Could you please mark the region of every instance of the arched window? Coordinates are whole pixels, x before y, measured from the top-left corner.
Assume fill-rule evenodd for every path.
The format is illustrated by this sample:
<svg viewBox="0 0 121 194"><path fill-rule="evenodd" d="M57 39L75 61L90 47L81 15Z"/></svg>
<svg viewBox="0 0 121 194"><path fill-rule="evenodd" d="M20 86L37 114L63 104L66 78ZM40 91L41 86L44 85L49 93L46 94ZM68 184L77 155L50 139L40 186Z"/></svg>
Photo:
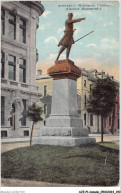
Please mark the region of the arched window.
<svg viewBox="0 0 121 194"><path fill-rule="evenodd" d="M23 108L23 113L22 116L23 114L21 121L21 126L26 126L26 100L24 99L22 99L24 110Z"/></svg>
<svg viewBox="0 0 121 194"><path fill-rule="evenodd" d="M10 118L10 125L14 131L15 129L15 104L13 102L12 107L12 116Z"/></svg>

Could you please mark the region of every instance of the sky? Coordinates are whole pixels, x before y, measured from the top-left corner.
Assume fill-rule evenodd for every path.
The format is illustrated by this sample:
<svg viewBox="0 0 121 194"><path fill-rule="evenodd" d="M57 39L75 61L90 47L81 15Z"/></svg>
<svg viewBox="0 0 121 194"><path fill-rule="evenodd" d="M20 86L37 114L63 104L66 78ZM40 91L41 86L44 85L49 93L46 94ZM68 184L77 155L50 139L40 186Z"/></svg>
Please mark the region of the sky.
<svg viewBox="0 0 121 194"><path fill-rule="evenodd" d="M41 1L42 5L44 6L45 10L43 14L39 19L39 27L36 33L36 46L38 50L39 58L37 65L37 70L40 69L43 71L43 74L47 74L47 69L54 65L55 65L55 61L59 51L60 47L57 46L59 41L60 41L64 34L65 24L67 17L68 13L73 13L74 15L73 19L86 17L86 20L74 24L74 29L77 29L74 33L74 40L78 40L77 39L92 31L94 31L93 33L87 36L79 41L73 45L71 50L69 59L73 61L78 66L87 70L97 69L99 71L104 71L110 75L113 75L115 79L119 80L119 2L102 1L104 2L98 1L64 1L57 2L51 1ZM59 59L65 59L65 52L63 52Z"/></svg>

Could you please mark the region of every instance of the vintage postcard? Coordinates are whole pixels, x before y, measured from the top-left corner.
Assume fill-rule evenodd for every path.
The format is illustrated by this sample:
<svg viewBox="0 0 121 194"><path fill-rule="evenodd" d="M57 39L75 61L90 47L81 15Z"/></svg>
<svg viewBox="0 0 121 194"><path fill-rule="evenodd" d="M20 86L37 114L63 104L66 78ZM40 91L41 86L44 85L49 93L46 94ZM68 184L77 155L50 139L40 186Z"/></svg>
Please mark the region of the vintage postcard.
<svg viewBox="0 0 121 194"><path fill-rule="evenodd" d="M105 193L120 193L120 159L119 155L120 151L120 104L119 91L120 85L119 48L120 4L119 0L105 1L96 0L84 1L15 1L1 1L1 193L11 192L18 193Z"/></svg>

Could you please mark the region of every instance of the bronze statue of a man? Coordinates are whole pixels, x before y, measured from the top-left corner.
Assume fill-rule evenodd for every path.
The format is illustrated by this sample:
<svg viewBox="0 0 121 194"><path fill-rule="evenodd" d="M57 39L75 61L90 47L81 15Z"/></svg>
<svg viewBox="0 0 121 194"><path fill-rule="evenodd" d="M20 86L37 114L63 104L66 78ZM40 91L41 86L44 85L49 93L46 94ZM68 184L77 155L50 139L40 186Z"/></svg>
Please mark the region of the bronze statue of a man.
<svg viewBox="0 0 121 194"><path fill-rule="evenodd" d="M74 33L73 24L78 22L82 22L80 21L85 20L85 18L81 18L73 20L72 17L73 19L73 13L68 13L68 18L65 22L65 29L63 38L61 39L58 45L58 46L62 45L62 47L61 47L58 55L56 60L58 60L62 52L66 49L66 59L69 59L70 49L71 51L72 44L74 44L73 33Z"/></svg>

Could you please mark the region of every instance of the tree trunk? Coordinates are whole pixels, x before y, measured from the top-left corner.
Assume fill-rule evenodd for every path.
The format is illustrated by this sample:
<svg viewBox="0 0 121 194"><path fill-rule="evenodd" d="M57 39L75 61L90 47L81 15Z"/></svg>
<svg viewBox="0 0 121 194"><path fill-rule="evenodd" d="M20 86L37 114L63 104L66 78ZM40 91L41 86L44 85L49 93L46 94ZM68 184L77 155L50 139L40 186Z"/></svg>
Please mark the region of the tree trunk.
<svg viewBox="0 0 121 194"><path fill-rule="evenodd" d="M101 114L101 142L103 142L103 130L104 132L103 128L104 124L103 126L103 116Z"/></svg>
<svg viewBox="0 0 121 194"><path fill-rule="evenodd" d="M31 133L30 140L30 147L32 144L33 132L35 122L33 121Z"/></svg>

